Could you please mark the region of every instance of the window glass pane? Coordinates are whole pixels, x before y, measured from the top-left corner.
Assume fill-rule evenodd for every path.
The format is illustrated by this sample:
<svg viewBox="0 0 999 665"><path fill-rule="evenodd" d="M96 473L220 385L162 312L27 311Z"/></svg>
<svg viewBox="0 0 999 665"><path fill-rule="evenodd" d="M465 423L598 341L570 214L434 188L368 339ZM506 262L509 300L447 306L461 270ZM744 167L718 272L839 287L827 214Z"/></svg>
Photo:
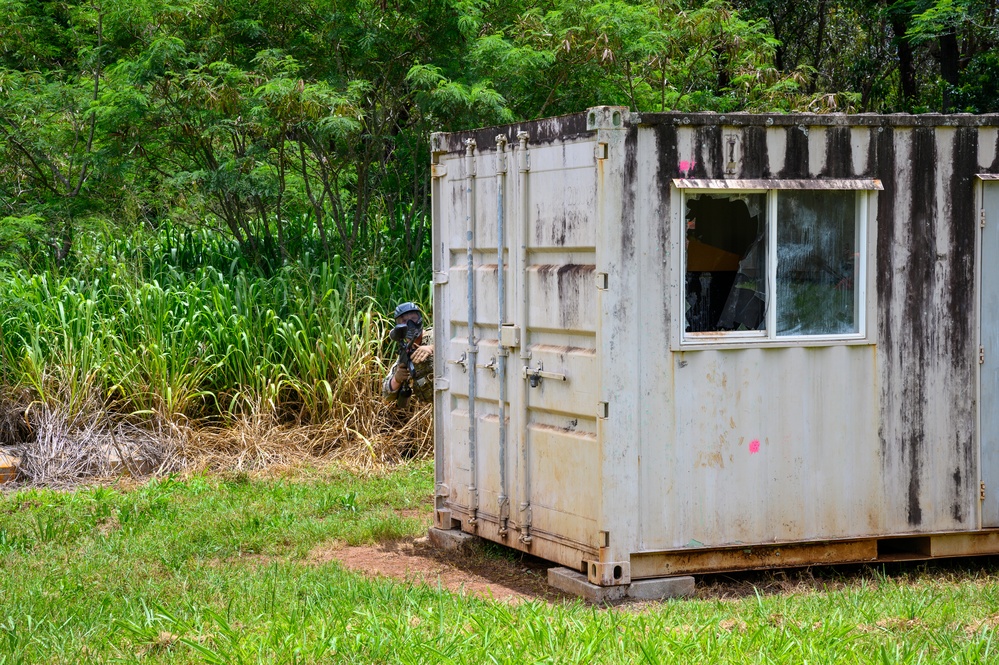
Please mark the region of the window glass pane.
<svg viewBox="0 0 999 665"><path fill-rule="evenodd" d="M845 334L859 332L858 297L855 280L859 250L855 192L808 190L804 191L780 191L777 197L777 250L776 315L778 335Z"/></svg>
<svg viewBox="0 0 999 665"><path fill-rule="evenodd" d="M766 285L766 194L729 194L719 195L694 195L686 198L686 269L685 290L686 332L706 332L740 330L763 330L765 326Z"/></svg>

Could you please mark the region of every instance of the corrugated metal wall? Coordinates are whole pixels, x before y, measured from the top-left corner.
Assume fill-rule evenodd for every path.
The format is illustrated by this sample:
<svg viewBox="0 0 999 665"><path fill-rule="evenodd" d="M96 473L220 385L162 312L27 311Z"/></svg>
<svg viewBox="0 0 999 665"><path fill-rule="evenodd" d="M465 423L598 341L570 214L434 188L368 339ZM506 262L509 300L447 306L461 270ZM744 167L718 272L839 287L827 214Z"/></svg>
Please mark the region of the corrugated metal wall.
<svg viewBox="0 0 999 665"><path fill-rule="evenodd" d="M483 515L498 518L497 386L494 372L479 368L481 470L473 483L468 464L468 380L455 361L467 350L465 230L469 201L474 199L478 364L496 355L496 198L495 135L503 133L512 147L506 183L510 230L528 218L527 264L517 264L517 235L507 230L510 290L504 323L518 326L529 360L511 348L509 382L511 417L511 528L529 521L541 541L532 551L572 565L582 556L622 562L635 552L967 530L979 528L977 420L978 337L975 251L979 227L975 174L999 171L999 117L629 114L619 108L620 117L580 115L438 138L437 156L445 174L435 180L435 270L448 275L437 292L436 319L446 357L438 358L439 375L450 379L436 410L441 481L458 518L471 503L467 488L476 486ZM773 180L880 179L884 190L871 194L867 339L841 343L685 347L680 343L682 218L675 178ZM516 136L526 131L531 164L525 176L517 172ZM531 389L521 369L538 365L569 380L546 379ZM468 138L477 142L474 179L465 156ZM525 431L530 452L526 469L515 452ZM531 516L516 506L527 481ZM516 309L527 288L527 321ZM517 400L527 400L526 415L517 416ZM478 532L496 538L493 525Z"/></svg>

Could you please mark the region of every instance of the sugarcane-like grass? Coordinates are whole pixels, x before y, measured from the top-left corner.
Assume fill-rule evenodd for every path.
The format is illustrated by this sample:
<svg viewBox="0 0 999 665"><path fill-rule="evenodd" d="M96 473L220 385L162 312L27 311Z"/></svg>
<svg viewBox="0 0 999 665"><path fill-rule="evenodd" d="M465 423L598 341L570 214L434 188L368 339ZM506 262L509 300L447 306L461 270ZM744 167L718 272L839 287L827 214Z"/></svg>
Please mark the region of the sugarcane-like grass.
<svg viewBox="0 0 999 665"><path fill-rule="evenodd" d="M530 599L516 604L447 590L434 583L411 583L350 572L334 560L317 561L308 554L318 546L378 543L422 535L431 517L432 465L410 462L388 471L346 471L336 465L285 473L237 472L167 476L137 485L86 486L69 492L34 487L0 495L0 663L460 663L996 663L996 627L999 623L999 571L994 560L968 560L960 563L793 571L699 580L701 598L608 607L588 606L577 600ZM493 547L491 557L514 558Z"/></svg>
<svg viewBox="0 0 999 665"><path fill-rule="evenodd" d="M385 265L356 259L349 266L338 258L314 264L310 254L265 271L228 257L237 251L212 236L177 241L167 232L154 236L92 238L73 265L0 274L0 443L21 447L23 480L39 484L64 484L89 476L164 473L185 468L252 469L314 457L349 457L357 464L379 464L426 455L430 447L430 409L417 404L401 411L382 400L379 385L393 354L386 335L392 299L430 300L425 271L387 259Z"/></svg>

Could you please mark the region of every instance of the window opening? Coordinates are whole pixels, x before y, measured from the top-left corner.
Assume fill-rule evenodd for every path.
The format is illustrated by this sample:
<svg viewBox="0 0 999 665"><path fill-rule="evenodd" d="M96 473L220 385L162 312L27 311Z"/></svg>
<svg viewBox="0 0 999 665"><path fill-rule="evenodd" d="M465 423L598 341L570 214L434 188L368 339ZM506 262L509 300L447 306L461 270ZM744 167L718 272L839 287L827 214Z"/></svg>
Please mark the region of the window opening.
<svg viewBox="0 0 999 665"><path fill-rule="evenodd" d="M772 189L763 191L685 192L683 209L685 217L684 286L685 334L689 339L723 337L767 338L860 335L863 331L863 262L866 228L863 190L839 189Z"/></svg>
<svg viewBox="0 0 999 665"><path fill-rule="evenodd" d="M733 195L695 195L687 198L686 213L686 288L687 332L748 331L763 330L765 326L766 280L766 193L750 193Z"/></svg>

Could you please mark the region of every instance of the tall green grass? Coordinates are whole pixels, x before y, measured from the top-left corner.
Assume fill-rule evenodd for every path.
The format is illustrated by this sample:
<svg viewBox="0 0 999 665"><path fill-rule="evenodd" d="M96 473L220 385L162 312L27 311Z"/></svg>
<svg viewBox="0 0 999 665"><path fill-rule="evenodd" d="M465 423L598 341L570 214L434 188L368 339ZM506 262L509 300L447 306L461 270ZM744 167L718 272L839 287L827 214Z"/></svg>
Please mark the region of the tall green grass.
<svg viewBox="0 0 999 665"><path fill-rule="evenodd" d="M119 237L110 233L77 242L76 262L67 267L0 274L0 387L35 404L57 406L68 418L96 408L111 417L226 426L264 412L284 423L315 424L345 416L371 400L391 349L386 342L387 313L396 300L411 299L430 307L429 266L399 261L389 246L383 256L357 257L349 263L338 256L320 262L312 251L301 251L300 258L265 270L241 257L235 244L204 229L185 232L168 226L156 233Z"/></svg>

